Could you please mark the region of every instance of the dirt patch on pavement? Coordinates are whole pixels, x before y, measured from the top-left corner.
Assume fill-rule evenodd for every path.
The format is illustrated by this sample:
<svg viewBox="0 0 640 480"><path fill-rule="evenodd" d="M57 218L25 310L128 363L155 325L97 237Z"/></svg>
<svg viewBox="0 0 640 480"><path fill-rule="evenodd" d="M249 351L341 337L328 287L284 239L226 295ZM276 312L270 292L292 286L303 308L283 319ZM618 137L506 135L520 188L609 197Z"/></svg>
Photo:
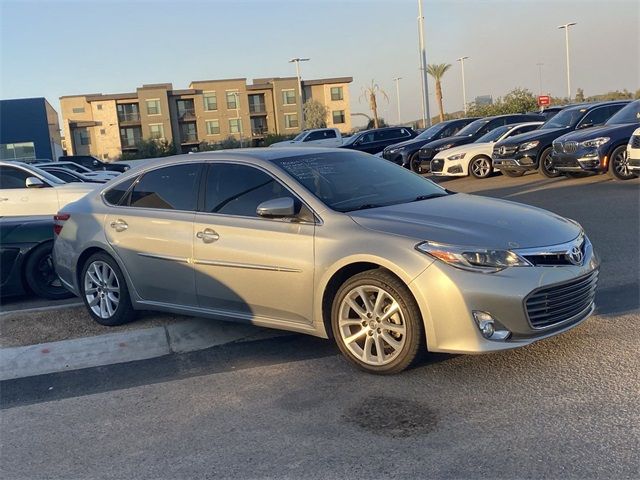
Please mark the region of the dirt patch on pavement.
<svg viewBox="0 0 640 480"><path fill-rule="evenodd" d="M136 321L126 325L115 327L109 327L103 326L93 321L86 312L85 307L72 307L46 311L28 312L17 311L0 315L0 347L8 347L29 345L104 334L132 330L162 326L182 321L190 317L146 312L141 312Z"/></svg>
<svg viewBox="0 0 640 480"><path fill-rule="evenodd" d="M435 429L437 422L437 416L435 412L423 403L411 400L380 396L368 397L361 402L348 409L343 416L344 420L374 434L389 437L410 437L428 434Z"/></svg>

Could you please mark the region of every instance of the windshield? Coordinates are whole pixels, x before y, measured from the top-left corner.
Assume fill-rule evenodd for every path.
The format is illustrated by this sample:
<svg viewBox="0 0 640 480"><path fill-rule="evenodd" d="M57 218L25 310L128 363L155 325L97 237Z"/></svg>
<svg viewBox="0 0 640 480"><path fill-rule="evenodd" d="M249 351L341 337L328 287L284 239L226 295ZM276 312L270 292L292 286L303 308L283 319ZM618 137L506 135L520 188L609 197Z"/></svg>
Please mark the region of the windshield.
<svg viewBox="0 0 640 480"><path fill-rule="evenodd" d="M491 120L487 119L479 119L474 121L462 129L458 132L457 132L456 136L470 136L476 133Z"/></svg>
<svg viewBox="0 0 640 480"><path fill-rule="evenodd" d="M362 136L359 134L355 134L351 136L346 138L343 138L343 145L348 145L353 144L356 140L360 138Z"/></svg>
<svg viewBox="0 0 640 480"><path fill-rule="evenodd" d="M399 204L448 194L443 188L424 178L383 159L355 151L345 151L288 157L276 160L273 162L288 173L331 209L342 212Z"/></svg>
<svg viewBox="0 0 640 480"><path fill-rule="evenodd" d="M503 135L513 127L507 126L501 126L487 133L476 140L475 143L482 143L495 142Z"/></svg>
<svg viewBox="0 0 640 480"><path fill-rule="evenodd" d="M59 185L61 184L65 184L66 182L51 174L37 167L30 165L29 168L31 170L35 173L47 180L50 183Z"/></svg>
<svg viewBox="0 0 640 480"><path fill-rule="evenodd" d="M446 128L447 128L448 124L446 123L442 123L431 126L427 129L418 135L414 140L427 140L433 138Z"/></svg>
<svg viewBox="0 0 640 480"><path fill-rule="evenodd" d="M563 110L543 124L539 129L548 129L572 127L576 125L581 118L583 117L587 110L586 108L571 108Z"/></svg>
<svg viewBox="0 0 640 480"><path fill-rule="evenodd" d="M640 99L627 105L612 116L605 124L608 125L613 125L633 123L640 123Z"/></svg>
<svg viewBox="0 0 640 480"><path fill-rule="evenodd" d="M304 131L300 133L293 138L293 141L299 141L303 139L306 135L306 133L308 132Z"/></svg>

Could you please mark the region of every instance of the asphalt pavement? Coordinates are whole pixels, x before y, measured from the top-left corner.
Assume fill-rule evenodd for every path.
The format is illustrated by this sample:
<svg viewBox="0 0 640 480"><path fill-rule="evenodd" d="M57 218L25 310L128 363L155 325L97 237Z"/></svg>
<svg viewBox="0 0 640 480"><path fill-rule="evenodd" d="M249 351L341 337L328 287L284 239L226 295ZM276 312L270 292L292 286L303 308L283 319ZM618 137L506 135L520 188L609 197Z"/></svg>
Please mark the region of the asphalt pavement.
<svg viewBox="0 0 640 480"><path fill-rule="evenodd" d="M195 478L303 478L307 479L362 478L640 478L640 289L639 285L640 181L614 182L603 176L571 180L549 180L534 174L516 179L496 177L481 181L466 179L443 181L450 190L474 192L543 207L581 222L602 258L598 314L568 333L518 350L478 356L430 355L417 367L398 376L380 377L358 372L342 359L330 342L297 334L126 363L6 381L0 384L0 476L9 479L65 478L164 479Z"/></svg>

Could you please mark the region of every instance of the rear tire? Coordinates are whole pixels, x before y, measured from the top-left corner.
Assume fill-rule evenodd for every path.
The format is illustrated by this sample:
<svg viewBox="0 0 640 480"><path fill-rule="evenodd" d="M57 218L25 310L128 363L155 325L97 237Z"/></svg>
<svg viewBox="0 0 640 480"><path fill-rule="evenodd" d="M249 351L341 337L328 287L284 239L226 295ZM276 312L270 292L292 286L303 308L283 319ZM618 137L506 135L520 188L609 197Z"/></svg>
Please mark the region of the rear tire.
<svg viewBox="0 0 640 480"><path fill-rule="evenodd" d="M637 175L628 169L628 159L626 153L626 145L622 145L615 148L611 154L609 165L609 174L614 178L618 180L629 180L637 177Z"/></svg>
<svg viewBox="0 0 640 480"><path fill-rule="evenodd" d="M509 170L501 169L503 170L499 170L506 176L515 178L517 177L521 177L525 174L525 170Z"/></svg>
<svg viewBox="0 0 640 480"><path fill-rule="evenodd" d="M33 293L40 297L51 300L58 300L72 297L74 295L66 289L58 277L55 271L52 258L52 251L53 245L51 241L38 246L31 251L25 263L24 272L24 277L27 284Z"/></svg>
<svg viewBox="0 0 640 480"><path fill-rule="evenodd" d="M471 175L475 178L479 179L483 179L489 177L493 172L492 162L491 159L484 155L480 155L473 158L469 163L468 170Z"/></svg>
<svg viewBox="0 0 640 480"><path fill-rule="evenodd" d="M364 371L376 374L391 374L398 373L409 367L418 357L419 350L425 348L424 333L421 314L416 302L406 285L396 277L382 269L366 271L349 278L338 290L333 300L331 315L332 333L339 349L349 361Z"/></svg>
<svg viewBox="0 0 640 480"><path fill-rule="evenodd" d="M540 156L538 169L541 174L548 178L555 178L561 175L561 173L553 167L551 153L552 149L547 147Z"/></svg>
<svg viewBox="0 0 640 480"><path fill-rule="evenodd" d="M116 326L131 322L135 317L135 312L131 304L130 297L125 279L118 265L112 257L105 253L100 252L93 255L87 260L83 266L79 284L82 298L90 315L97 323L107 326Z"/></svg>

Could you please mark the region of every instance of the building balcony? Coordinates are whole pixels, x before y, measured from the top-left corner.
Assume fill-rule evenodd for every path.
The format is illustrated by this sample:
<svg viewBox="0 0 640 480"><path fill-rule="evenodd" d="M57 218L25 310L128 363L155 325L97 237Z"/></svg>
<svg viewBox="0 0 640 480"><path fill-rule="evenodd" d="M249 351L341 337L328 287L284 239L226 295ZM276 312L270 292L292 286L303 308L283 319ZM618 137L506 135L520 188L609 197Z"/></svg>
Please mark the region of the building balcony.
<svg viewBox="0 0 640 480"><path fill-rule="evenodd" d="M268 129L265 127L255 127L253 128L252 129L252 137L258 138L263 137L267 134L268 134Z"/></svg>
<svg viewBox="0 0 640 480"><path fill-rule="evenodd" d="M258 104L254 104L250 103L249 108L250 114L266 114L266 105L263 103Z"/></svg>
<svg viewBox="0 0 640 480"><path fill-rule="evenodd" d="M184 110L179 110L178 113L179 121L194 121L196 120L195 109L186 109Z"/></svg>
<svg viewBox="0 0 640 480"><path fill-rule="evenodd" d="M122 125L125 124L139 124L140 122L140 114L136 112L134 113L119 113L118 116L119 123Z"/></svg>
<svg viewBox="0 0 640 480"><path fill-rule="evenodd" d="M181 144L199 143L199 141L196 133L182 133L180 134L181 140Z"/></svg>

